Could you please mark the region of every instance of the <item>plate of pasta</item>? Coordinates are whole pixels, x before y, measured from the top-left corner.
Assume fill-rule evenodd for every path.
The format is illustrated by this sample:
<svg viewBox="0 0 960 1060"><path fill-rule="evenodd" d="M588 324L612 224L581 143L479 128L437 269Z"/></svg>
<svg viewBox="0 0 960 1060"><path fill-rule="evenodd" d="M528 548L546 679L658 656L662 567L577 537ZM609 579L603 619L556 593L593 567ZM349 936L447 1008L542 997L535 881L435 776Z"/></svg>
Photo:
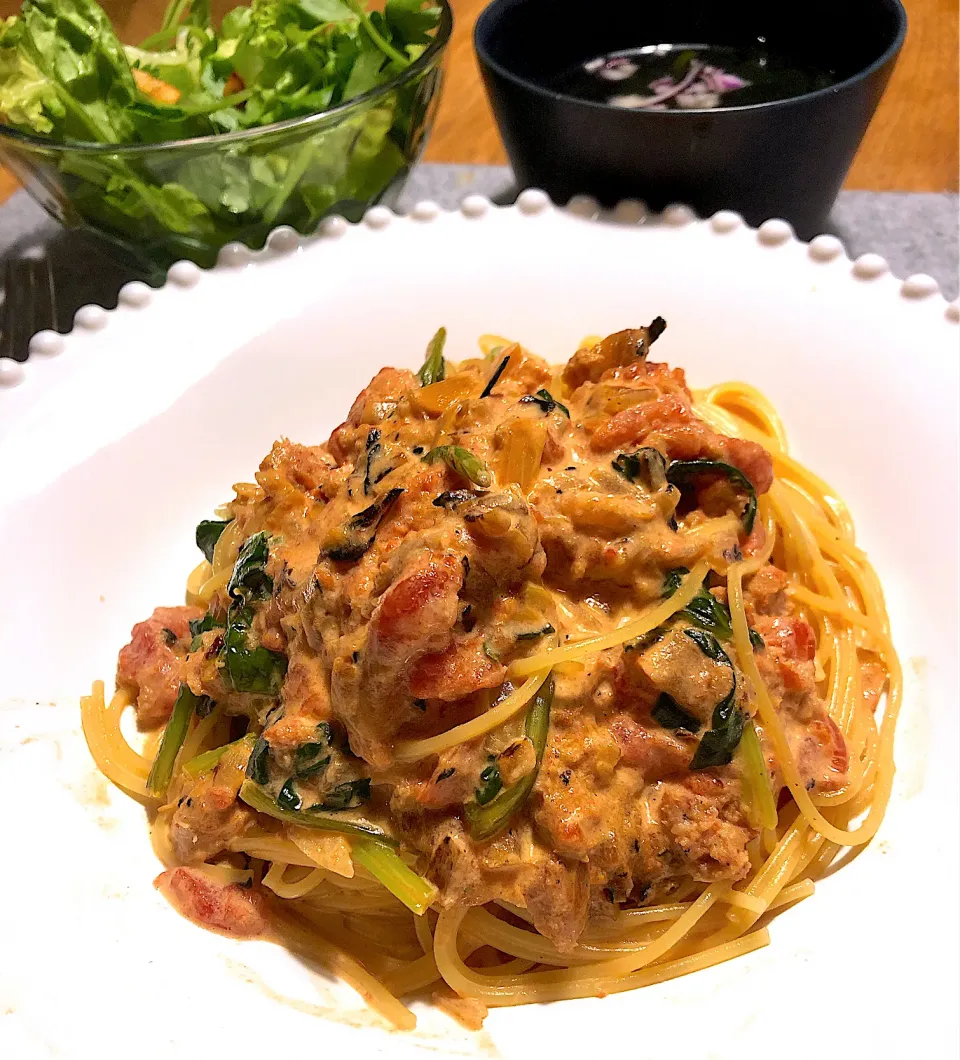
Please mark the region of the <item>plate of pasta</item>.
<svg viewBox="0 0 960 1060"><path fill-rule="evenodd" d="M334 219L310 242L280 229L260 254L233 246L208 273L181 262L159 291L128 284L117 311L83 309L70 336L39 335L23 372L0 373L0 529L8 558L0 620L0 773L13 866L0 884L11 918L0 980L9 1055L161 1056L318 1047L392 1056L519 1056L554 1051L626 1045L638 1056L800 1055L796 1013L837 1051L901 1057L924 1025L929 1055L947 1055L954 1037L956 903L936 905L935 932L920 924L916 885L950 895L956 886L957 315L924 276L897 282L876 258L851 263L831 237L801 245L780 221L752 231L730 213L699 222L680 207L651 219L634 203L598 218L587 203L564 212L533 191L505 210L472 197L454 214L423 203L406 219L375 209L357 226Z"/></svg>

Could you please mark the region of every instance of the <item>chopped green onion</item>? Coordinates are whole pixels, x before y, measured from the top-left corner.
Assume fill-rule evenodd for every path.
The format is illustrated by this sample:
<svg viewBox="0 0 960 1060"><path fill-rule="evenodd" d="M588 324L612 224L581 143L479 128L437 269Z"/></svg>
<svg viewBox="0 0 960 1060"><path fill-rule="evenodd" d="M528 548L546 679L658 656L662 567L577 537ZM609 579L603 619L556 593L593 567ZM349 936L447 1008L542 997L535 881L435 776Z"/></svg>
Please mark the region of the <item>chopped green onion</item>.
<svg viewBox="0 0 960 1060"><path fill-rule="evenodd" d="M193 694L187 685L181 684L173 710L162 737L156 757L147 780L147 789L153 796L162 797L165 793L172 776L176 759L186 737L190 722L200 698Z"/></svg>
<svg viewBox="0 0 960 1060"><path fill-rule="evenodd" d="M416 915L423 915L436 899L438 892L436 886L412 870L395 851L381 841L368 838L355 838L351 840L352 857Z"/></svg>
<svg viewBox="0 0 960 1060"><path fill-rule="evenodd" d="M770 780L759 737L753 722L749 721L744 728L741 740L741 746L743 753L744 777L750 796L750 800L762 828L775 828L778 818L776 805L770 784Z"/></svg>
<svg viewBox="0 0 960 1060"><path fill-rule="evenodd" d="M250 780L245 780L240 788L239 797L256 811L288 824L311 829L335 832L354 837L365 837L393 848L398 847L398 842L373 826L315 813L289 810L280 807L265 791Z"/></svg>
<svg viewBox="0 0 960 1060"><path fill-rule="evenodd" d="M196 756L183 765L182 770L191 775L198 775L213 769L227 752L242 745L253 748L255 740L254 734L248 734L237 740L202 753Z"/></svg>
<svg viewBox="0 0 960 1060"><path fill-rule="evenodd" d="M481 805L477 802L468 802L464 807L469 832L472 838L478 841L484 841L491 838L504 829L528 797L536 781L545 750L550 722L550 712L554 691L554 680L551 673L537 691L525 722L525 734L532 742L536 751L536 765L534 770L509 787L501 791L491 802Z"/></svg>

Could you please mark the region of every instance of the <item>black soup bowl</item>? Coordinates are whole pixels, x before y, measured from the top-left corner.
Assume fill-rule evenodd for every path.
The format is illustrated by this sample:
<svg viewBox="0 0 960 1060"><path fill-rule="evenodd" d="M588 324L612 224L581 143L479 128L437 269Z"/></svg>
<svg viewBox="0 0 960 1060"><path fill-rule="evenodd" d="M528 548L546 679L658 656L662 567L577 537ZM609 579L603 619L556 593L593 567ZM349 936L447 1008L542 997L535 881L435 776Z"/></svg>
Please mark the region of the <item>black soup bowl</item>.
<svg viewBox="0 0 960 1060"><path fill-rule="evenodd" d="M820 232L889 79L906 32L906 15L899 0L807 0L803 4L748 0L693 0L658 5L605 0L586 6L581 0L495 0L477 20L474 42L485 84L519 186L543 188L557 203L583 192L610 206L623 199L640 199L656 211L673 202L686 203L705 216L719 209L734 209L755 226L772 217L785 218L805 240ZM774 101L737 105L735 91L714 109L630 109L574 96L556 86L566 72L605 55L665 44L745 50L762 48L784 62L830 71L830 84Z"/></svg>

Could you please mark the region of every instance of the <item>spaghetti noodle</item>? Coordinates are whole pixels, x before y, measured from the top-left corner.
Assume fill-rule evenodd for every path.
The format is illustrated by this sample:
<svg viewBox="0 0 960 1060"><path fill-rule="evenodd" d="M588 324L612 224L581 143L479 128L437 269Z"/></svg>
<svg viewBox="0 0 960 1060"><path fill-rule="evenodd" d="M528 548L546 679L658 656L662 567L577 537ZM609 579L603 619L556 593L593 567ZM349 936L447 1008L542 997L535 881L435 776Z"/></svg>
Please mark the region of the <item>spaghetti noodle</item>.
<svg viewBox="0 0 960 1060"><path fill-rule="evenodd" d="M475 1026L488 1008L621 992L694 972L768 945L771 913L809 897L839 849L867 844L882 822L894 776L893 737L903 687L879 581L856 542L850 512L829 485L789 456L785 428L764 395L740 382L689 392L680 374L646 360L663 322L583 346L563 369L552 369L505 338L483 336L484 358L448 366L439 334L418 377L388 368L374 379L326 446L308 449L284 441L196 537L207 557L189 577L186 609L159 609L121 654L118 692L107 702L100 681L82 702L83 731L96 764L115 784L150 808L155 849L166 868L157 883L180 911L217 931L273 938L343 978L396 1027L411 1028L416 1019L400 998L424 991L454 991ZM154 730L142 755L124 740L119 719L133 705L140 716L169 715L164 770ZM174 762L168 745L187 717Z"/></svg>

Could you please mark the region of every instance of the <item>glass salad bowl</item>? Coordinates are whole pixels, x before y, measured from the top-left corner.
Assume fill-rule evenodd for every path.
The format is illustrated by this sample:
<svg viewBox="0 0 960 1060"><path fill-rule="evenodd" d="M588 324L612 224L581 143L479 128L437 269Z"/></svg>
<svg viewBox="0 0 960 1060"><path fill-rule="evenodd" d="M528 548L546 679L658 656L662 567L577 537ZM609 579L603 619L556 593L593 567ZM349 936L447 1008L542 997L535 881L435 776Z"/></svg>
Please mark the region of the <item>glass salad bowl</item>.
<svg viewBox="0 0 960 1060"><path fill-rule="evenodd" d="M14 173L35 200L61 223L107 240L130 264L152 277L183 257L209 268L223 245L234 240L259 249L273 228L287 224L302 234L311 233L323 217L334 212L356 221L372 203L394 204L409 172L423 150L439 102L444 54L452 28L452 15L446 0L431 44L408 67L388 81L340 105L315 114L250 129L158 143L130 145L58 142L0 124L0 161Z"/></svg>

